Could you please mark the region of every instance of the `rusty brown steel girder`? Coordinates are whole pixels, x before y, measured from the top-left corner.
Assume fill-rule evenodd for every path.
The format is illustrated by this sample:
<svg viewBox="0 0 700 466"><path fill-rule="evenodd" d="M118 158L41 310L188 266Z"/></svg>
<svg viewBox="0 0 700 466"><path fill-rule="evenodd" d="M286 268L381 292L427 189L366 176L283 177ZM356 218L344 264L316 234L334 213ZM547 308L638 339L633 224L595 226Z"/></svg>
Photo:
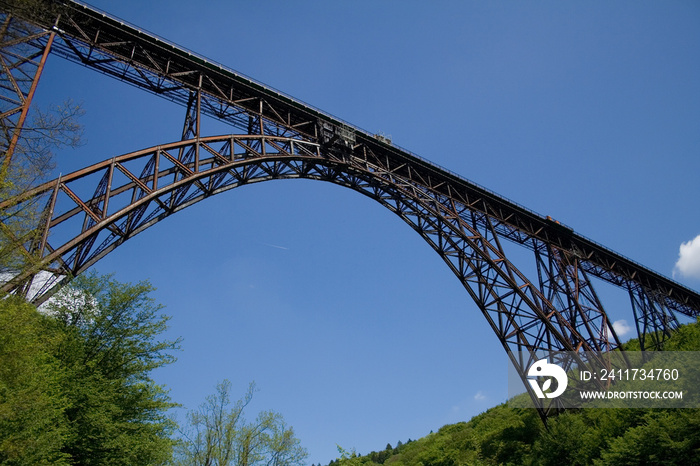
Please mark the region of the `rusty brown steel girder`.
<svg viewBox="0 0 700 466"><path fill-rule="evenodd" d="M3 103L0 107L0 127L4 134L2 140L7 143L7 147L0 147L2 151L2 162L0 166L0 176L4 176L8 169L31 105L32 100L51 48L55 36L54 32L37 29L21 21L13 21L12 15L6 15L0 28L0 99Z"/></svg>
<svg viewBox="0 0 700 466"><path fill-rule="evenodd" d="M422 181L403 177L387 166L384 159L366 148L358 148L353 152L325 150L320 144L272 136L240 135L200 138L163 145L113 158L44 184L15 198L0 203L0 211L17 208L42 196L47 198L46 221L41 227L41 243L28 242L24 245L27 254L36 256L37 268L20 273L2 287L7 292L31 288L31 282L40 271L51 271L53 279L41 278L44 287L32 298L38 303L43 301L60 285L86 269L125 241L170 215L212 195L246 184L276 179L299 178L322 180L345 186L373 198L398 215L425 239L440 255L468 291L512 358L517 354L531 355L525 360L513 359L524 380L527 367L541 354L561 351L595 353L598 348L593 341L579 332L582 327L572 324L507 258L500 245L498 232L478 214L459 202L425 187ZM179 155L191 153L196 147L203 156L199 159L182 160ZM592 361L568 361L560 361L568 367L575 363L582 367ZM543 407L543 412L553 408Z"/></svg>

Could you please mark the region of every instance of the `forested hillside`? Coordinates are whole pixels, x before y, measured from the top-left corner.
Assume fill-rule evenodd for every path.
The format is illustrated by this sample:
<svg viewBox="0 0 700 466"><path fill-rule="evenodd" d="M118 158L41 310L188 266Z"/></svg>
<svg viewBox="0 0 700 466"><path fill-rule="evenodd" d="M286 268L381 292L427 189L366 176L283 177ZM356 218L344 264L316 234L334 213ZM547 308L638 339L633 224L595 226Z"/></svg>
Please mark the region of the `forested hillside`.
<svg viewBox="0 0 700 466"><path fill-rule="evenodd" d="M445 426L423 438L392 447L389 443L385 449L361 456L341 450L341 457L329 465L423 465L428 466L477 465L636 465L644 464L685 465L700 464L700 409L585 409L567 412L549 421L546 430L534 409L513 409L504 404L490 409L466 422ZM682 327L665 345L666 351L700 351L700 321ZM633 340L627 344L626 349L636 349L639 345Z"/></svg>

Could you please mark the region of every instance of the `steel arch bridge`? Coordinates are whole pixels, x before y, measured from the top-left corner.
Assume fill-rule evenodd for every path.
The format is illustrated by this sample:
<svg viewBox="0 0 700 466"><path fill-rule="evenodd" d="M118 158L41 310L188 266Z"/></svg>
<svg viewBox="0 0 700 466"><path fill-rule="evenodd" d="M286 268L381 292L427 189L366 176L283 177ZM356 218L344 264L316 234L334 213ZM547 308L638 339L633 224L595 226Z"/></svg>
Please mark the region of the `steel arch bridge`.
<svg viewBox="0 0 700 466"><path fill-rule="evenodd" d="M524 382L527 369L544 352L567 368L609 363L605 355L621 346L589 277L596 277L628 291L642 348L658 348L677 325L676 313L692 317L700 316L700 295L578 234L548 217L543 217L395 145L381 136L369 134L314 108L95 9L71 1L47 2L44 11L22 11L14 2L2 3L0 55L0 120L4 132L3 165L9 164L48 54L58 55L185 106L186 110L181 140L114 157L58 178L12 198L0 200L1 215L39 204L44 205L37 229L25 237L14 237L15 244L34 265L7 278L2 291L22 293L38 304L125 241L167 217L206 198L243 185L275 179L304 178L329 182L350 188L379 202L410 225L441 257L464 286L502 344ZM508 259L503 244L505 240L529 251L537 278L532 281ZM235 134L203 137L200 133L200 120L205 115L231 124ZM530 393L543 418L561 408L553 399L543 403ZM572 358L561 356L562 350L576 355Z"/></svg>

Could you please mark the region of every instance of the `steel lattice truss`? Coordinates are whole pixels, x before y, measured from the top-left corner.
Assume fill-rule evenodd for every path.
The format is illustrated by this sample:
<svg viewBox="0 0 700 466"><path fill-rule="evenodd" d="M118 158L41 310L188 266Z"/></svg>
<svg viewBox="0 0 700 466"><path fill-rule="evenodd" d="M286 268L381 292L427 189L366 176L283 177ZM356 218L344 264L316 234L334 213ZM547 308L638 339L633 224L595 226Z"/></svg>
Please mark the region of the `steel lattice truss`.
<svg viewBox="0 0 700 466"><path fill-rule="evenodd" d="M49 50L48 37L57 37L51 49L54 53L187 106L182 140L112 158L47 183L15 198L0 200L0 213L5 215L41 199L46 207L34 234L14 240L35 266L13 276L3 287L4 291L23 292L39 303L73 277L81 273L125 241L163 219L203 199L246 184L277 179L303 178L330 182L353 189L379 202L404 220L429 243L459 279L500 340L524 381L527 367L544 353L567 368L595 363L606 365L606 354L620 345L589 277L597 277L629 291L642 345L660 346L677 324L674 311L691 317L700 315L700 295L579 235L563 225L543 217L412 154L304 104L86 6L67 2L45 18L30 17L38 50ZM505 241L530 250L538 279L531 281L509 260L503 246ZM246 134L202 138L198 124L204 115L226 121ZM531 394L544 418L559 407L555 404L543 405ZM2 59L17 53L11 46L0 49ZM567 351L579 355L568 361L558 352Z"/></svg>
<svg viewBox="0 0 700 466"><path fill-rule="evenodd" d="M43 283L45 289L36 291L37 300L50 295L50 289L81 273L124 241L170 215L212 195L246 184L275 179L302 178L332 182L355 190L377 201L398 215L424 238L441 256L464 285L506 347L513 353L558 350L600 352L614 349L606 333L608 328L604 314L598 311L595 318L577 311L583 326L568 317L570 309L558 310L507 259L499 244L499 236L488 216L476 213L456 198L449 198L431 189L422 181L408 179L396 173L390 163L368 150L355 151L354 155L326 153L320 144L279 137L242 135L202 138L169 144L117 157L45 184L5 203L2 208L22 208L23 202L33 202L38 195L46 198L45 221L41 235L24 246L28 254L40 255L44 270L50 270L56 279ZM28 286L35 271L27 271L8 284L8 288Z"/></svg>
<svg viewBox="0 0 700 466"><path fill-rule="evenodd" d="M28 113L30 104L54 37L52 32L39 29L22 22L12 21L10 17L5 16L0 27L0 100L0 150L5 155L3 161L3 169L8 163L20 136L21 129Z"/></svg>

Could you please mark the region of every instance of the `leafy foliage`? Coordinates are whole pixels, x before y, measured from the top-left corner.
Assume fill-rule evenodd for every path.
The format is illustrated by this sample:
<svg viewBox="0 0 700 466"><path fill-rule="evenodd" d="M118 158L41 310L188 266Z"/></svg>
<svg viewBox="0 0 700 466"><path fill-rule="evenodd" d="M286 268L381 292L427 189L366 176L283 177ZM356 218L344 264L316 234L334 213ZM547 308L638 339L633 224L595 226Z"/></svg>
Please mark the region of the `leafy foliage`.
<svg viewBox="0 0 700 466"><path fill-rule="evenodd" d="M61 451L70 429L63 417L69 401L62 388L66 380L66 373L62 371L57 352L64 336L49 325L48 321L23 300L15 297L0 298L0 464L17 465L52 464L67 464L67 455Z"/></svg>
<svg viewBox="0 0 700 466"><path fill-rule="evenodd" d="M247 422L244 417L244 411L251 401L256 386L251 383L245 396L230 407L231 381L225 380L217 386L215 394L208 396L200 408L188 414L188 426L181 430L182 439L178 446L176 458L177 464L187 465L248 466L256 465L285 466L300 465L307 456L306 450L300 446L292 428L286 425L281 415L272 411L261 412L253 422Z"/></svg>
<svg viewBox="0 0 700 466"><path fill-rule="evenodd" d="M161 308L148 295L153 289L148 283L122 284L103 276L88 274L80 277L48 307L48 312L56 317L55 322L68 337L61 349L60 357L64 367L70 375L71 383L64 389L71 403L65 413L73 432L63 448L80 464L107 464L162 463L169 457L172 445L169 437L174 427L164 413L173 406L163 388L153 382L149 375L152 370L174 361L171 351L177 348L178 342L158 340L159 335L165 331L168 318L158 314Z"/></svg>
<svg viewBox="0 0 700 466"><path fill-rule="evenodd" d="M177 342L158 340L166 326L167 318L158 314L160 309L149 296L152 289L149 284L121 284L106 277L91 274L77 279L48 306L46 316L15 296L0 299L0 464L79 464L83 465L124 464L164 464L171 458L174 424L165 414L173 405L164 389L150 380L149 371L174 361L170 352L177 347Z"/></svg>

